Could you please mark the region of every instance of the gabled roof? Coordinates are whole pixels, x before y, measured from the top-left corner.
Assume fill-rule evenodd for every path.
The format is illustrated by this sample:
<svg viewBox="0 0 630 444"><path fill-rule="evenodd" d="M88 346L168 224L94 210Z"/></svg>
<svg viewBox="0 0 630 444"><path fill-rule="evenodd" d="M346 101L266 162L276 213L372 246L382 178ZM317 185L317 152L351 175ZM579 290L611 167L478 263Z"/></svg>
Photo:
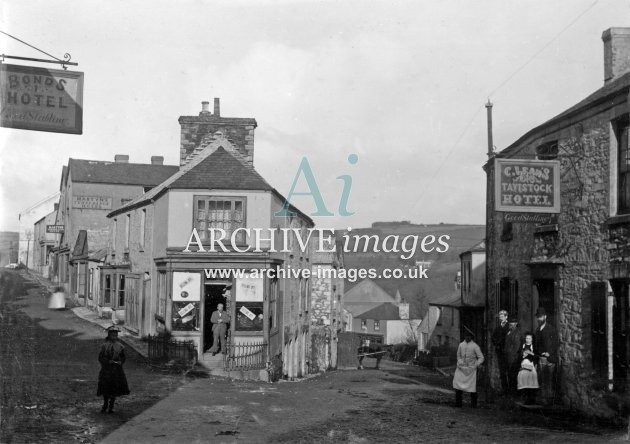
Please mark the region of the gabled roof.
<svg viewBox="0 0 630 444"><path fill-rule="evenodd" d="M173 181L168 187L172 189L213 189L256 190L271 191L273 188L261 177L259 173L252 168L248 168L231 154L227 152L223 146L219 146L215 151L203 159L185 174L180 176Z"/></svg>
<svg viewBox="0 0 630 444"><path fill-rule="evenodd" d="M391 303L383 303L372 309L362 313L362 314L355 316L356 318L363 319L388 320L400 320L399 314L399 310L397 306Z"/></svg>
<svg viewBox="0 0 630 444"><path fill-rule="evenodd" d="M187 159L187 163L181 167L172 175L146 193L136 198L119 208L109 213L107 217L112 217L138 207L144 206L170 189L192 189L253 190L270 191L283 201L287 200L262 177L246 159L229 141L221 132L205 135L201 143ZM313 225L312 219L290 204L288 209L300 215Z"/></svg>
<svg viewBox="0 0 630 444"><path fill-rule="evenodd" d="M485 252L486 250L485 239L484 239L471 247L467 250L463 252L459 255L461 257L466 254L468 253L477 252Z"/></svg>
<svg viewBox="0 0 630 444"><path fill-rule="evenodd" d="M363 319L386 320L400 320L399 307L393 303L386 302L361 313L357 315L352 315L356 318ZM422 315L414 304L410 304L409 311L409 319L422 319Z"/></svg>
<svg viewBox="0 0 630 444"><path fill-rule="evenodd" d="M395 297L393 297L378 284L374 281L368 278L367 278L345 292L344 297L344 304L355 303L372 303L377 302L381 303L386 302L396 303Z"/></svg>
<svg viewBox="0 0 630 444"><path fill-rule="evenodd" d="M174 174L179 170L179 166L150 164L128 163L74 159L70 158L68 164L68 172L73 182L148 186L155 186Z"/></svg>
<svg viewBox="0 0 630 444"><path fill-rule="evenodd" d="M630 87L630 72L629 72L609 82L576 104L544 123L530 130L509 146L497 154L498 157L508 157L515 154L522 148L522 144L527 140L558 124L564 120L569 120L577 115L584 110L606 102L612 103L612 97L621 94L627 94Z"/></svg>

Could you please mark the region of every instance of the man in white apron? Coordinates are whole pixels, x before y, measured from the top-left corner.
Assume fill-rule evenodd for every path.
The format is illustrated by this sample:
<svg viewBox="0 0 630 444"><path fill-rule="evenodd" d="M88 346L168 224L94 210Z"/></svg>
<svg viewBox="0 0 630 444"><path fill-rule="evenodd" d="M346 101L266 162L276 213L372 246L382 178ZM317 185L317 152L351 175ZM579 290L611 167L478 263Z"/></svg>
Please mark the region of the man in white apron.
<svg viewBox="0 0 630 444"><path fill-rule="evenodd" d="M477 394L476 389L477 367L484 362L484 357L478 345L472 340L473 336L472 332L466 331L464 336L465 340L459 344L457 355L457 367L454 374L453 385L456 395L456 406L461 408L462 404L463 392L469 392L471 395L471 407L477 407Z"/></svg>

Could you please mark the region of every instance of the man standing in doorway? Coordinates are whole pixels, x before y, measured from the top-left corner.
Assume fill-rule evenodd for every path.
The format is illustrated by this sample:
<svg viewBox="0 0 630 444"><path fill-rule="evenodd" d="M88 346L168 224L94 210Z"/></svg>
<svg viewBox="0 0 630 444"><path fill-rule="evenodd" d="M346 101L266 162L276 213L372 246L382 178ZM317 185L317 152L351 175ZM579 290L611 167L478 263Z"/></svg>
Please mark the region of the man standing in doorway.
<svg viewBox="0 0 630 444"><path fill-rule="evenodd" d="M509 328L506 338L505 345L505 351L508 368L508 383L511 394L513 395L517 394L517 376L520 369L520 364L522 360L522 350L523 340L521 332L518 326L518 321L516 317L510 317L508 322Z"/></svg>
<svg viewBox="0 0 630 444"><path fill-rule="evenodd" d="M509 327L508 324L508 312L505 310L501 310L498 315L500 324L494 331L492 335L492 343L495 349L500 375L501 384L504 396L509 394L508 371L508 362L505 350L505 342Z"/></svg>
<svg viewBox="0 0 630 444"><path fill-rule="evenodd" d="M219 353L223 353L225 350L225 344L227 329L227 325L230 321L229 315L223 311L223 304L219 303L217 306L217 310L213 312L211 317L213 337L213 344L210 350L213 356Z"/></svg>
<svg viewBox="0 0 630 444"><path fill-rule="evenodd" d="M542 401L546 404L553 404L555 393L555 379L556 365L558 361L558 339L556 329L547 322L547 315L544 307L539 307L535 314L538 321L539 325L535 332L534 343L536 354L540 354L539 364L540 368L539 383L541 387L541 395Z"/></svg>

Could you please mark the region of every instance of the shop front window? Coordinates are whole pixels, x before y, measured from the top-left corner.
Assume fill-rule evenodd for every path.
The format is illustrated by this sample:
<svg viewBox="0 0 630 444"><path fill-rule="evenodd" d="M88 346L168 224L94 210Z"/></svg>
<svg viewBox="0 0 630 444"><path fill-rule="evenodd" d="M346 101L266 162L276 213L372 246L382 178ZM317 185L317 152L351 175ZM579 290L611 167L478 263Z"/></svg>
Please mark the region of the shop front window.
<svg viewBox="0 0 630 444"><path fill-rule="evenodd" d="M118 282L117 297L118 307L122 308L123 307L125 306L125 275L123 274L119 274L118 277Z"/></svg>
<svg viewBox="0 0 630 444"><path fill-rule="evenodd" d="M241 331L262 332L264 321L263 284L263 278L259 278L245 277L236 279L235 310L235 331Z"/></svg>
<svg viewBox="0 0 630 444"><path fill-rule="evenodd" d="M105 274L104 277L104 299L103 301L104 305L110 305L111 303L112 274Z"/></svg>

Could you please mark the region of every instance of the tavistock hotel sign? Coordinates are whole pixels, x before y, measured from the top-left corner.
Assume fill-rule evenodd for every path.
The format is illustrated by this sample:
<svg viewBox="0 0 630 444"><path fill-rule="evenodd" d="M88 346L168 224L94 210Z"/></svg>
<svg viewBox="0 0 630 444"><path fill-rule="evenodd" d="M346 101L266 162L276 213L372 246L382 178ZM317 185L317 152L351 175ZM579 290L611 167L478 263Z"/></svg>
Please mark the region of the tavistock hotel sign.
<svg viewBox="0 0 630 444"><path fill-rule="evenodd" d="M83 116L82 112L83 90L83 73L70 71L49 69L7 64L0 64L0 126L11 128L74 134L82 134Z"/></svg>
<svg viewBox="0 0 630 444"><path fill-rule="evenodd" d="M505 159L495 158L495 210L507 212L554 213L560 213L560 163L556 160L537 160Z"/></svg>

